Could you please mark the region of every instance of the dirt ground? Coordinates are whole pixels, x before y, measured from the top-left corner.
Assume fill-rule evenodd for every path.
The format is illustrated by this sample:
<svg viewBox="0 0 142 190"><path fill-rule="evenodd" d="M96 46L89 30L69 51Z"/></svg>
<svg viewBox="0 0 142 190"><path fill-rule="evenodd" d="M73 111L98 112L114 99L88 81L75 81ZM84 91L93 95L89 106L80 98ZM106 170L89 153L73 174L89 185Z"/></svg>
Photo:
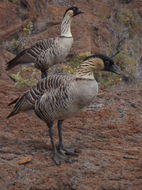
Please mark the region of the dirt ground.
<svg viewBox="0 0 142 190"><path fill-rule="evenodd" d="M67 120L64 123L63 131L64 139L66 145L75 147L79 153L79 157L75 158L73 163L64 163L60 166L57 166L53 163L51 147L48 135L48 131L46 125L36 117L25 114L20 114L7 120L5 118L12 108L8 107L7 104L25 90L25 88L19 88L14 86L10 80L5 80L1 79L0 84L0 163L0 190L141 190L142 188L142 90L139 88L126 86L122 88L122 85L111 89L100 91L94 105L89 108L75 117ZM57 131L55 125L55 135L57 140Z"/></svg>

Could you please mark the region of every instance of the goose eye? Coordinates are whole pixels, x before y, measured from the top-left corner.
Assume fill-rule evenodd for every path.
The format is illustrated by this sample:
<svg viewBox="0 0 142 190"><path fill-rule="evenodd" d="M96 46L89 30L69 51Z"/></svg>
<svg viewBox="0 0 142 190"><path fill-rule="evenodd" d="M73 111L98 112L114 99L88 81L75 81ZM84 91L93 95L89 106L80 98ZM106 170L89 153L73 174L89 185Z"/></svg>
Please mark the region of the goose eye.
<svg viewBox="0 0 142 190"><path fill-rule="evenodd" d="M105 61L106 66L107 68L110 64L111 65L109 61Z"/></svg>

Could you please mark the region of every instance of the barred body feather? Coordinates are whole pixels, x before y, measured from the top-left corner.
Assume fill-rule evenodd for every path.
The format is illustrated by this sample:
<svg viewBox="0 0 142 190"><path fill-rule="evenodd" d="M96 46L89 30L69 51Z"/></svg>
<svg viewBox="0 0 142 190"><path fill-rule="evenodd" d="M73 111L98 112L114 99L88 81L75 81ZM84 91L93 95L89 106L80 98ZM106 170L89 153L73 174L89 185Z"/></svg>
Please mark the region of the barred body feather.
<svg viewBox="0 0 142 190"><path fill-rule="evenodd" d="M97 83L96 83L95 79L87 79L85 80L82 78L75 77L74 75L57 74L55 75L51 75L47 78L45 78L35 86L28 91L21 97L17 100L16 104L12 112L8 117L12 116L20 112L25 112L33 109L38 116L42 119L47 122L53 120L55 120L64 119L72 116L79 112L85 106L86 106L93 100L97 93L98 89ZM85 91L87 87L88 89L89 90Z"/></svg>

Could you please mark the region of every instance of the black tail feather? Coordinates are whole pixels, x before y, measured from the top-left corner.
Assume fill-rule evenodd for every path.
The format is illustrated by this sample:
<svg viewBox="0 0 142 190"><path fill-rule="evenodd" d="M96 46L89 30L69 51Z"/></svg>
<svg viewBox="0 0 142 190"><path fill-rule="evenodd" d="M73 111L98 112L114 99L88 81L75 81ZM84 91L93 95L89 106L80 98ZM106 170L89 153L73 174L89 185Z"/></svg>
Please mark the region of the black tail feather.
<svg viewBox="0 0 142 190"><path fill-rule="evenodd" d="M10 70L17 65L17 61L16 63L17 58L16 57L7 63L6 71Z"/></svg>
<svg viewBox="0 0 142 190"><path fill-rule="evenodd" d="M5 118L9 118L15 115L17 113L12 112Z"/></svg>
<svg viewBox="0 0 142 190"><path fill-rule="evenodd" d="M13 59L7 63L6 71L7 69L7 71L13 68L22 62L19 61L19 60L25 53L27 50L26 48L25 50L21 52Z"/></svg>
<svg viewBox="0 0 142 190"><path fill-rule="evenodd" d="M16 98L16 99L9 103L8 106L9 106L16 103L19 99L20 98Z"/></svg>
<svg viewBox="0 0 142 190"><path fill-rule="evenodd" d="M7 105L10 105L15 104L15 105L12 111L6 118L8 118L17 114L18 112L19 114L19 110L20 111L22 106L23 106L25 99L25 94L22 94L24 95L16 99Z"/></svg>

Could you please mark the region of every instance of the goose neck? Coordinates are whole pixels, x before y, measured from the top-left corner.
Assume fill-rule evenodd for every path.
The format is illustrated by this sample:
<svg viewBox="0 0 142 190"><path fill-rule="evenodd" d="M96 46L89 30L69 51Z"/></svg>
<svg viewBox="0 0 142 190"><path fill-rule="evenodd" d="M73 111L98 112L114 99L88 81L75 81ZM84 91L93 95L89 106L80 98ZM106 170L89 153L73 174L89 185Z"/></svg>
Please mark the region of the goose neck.
<svg viewBox="0 0 142 190"><path fill-rule="evenodd" d="M68 15L64 15L66 16L64 17L62 22L61 25L61 36L64 37L72 37L71 30L71 22L72 18Z"/></svg>
<svg viewBox="0 0 142 190"><path fill-rule="evenodd" d="M76 72L76 76L79 77L89 79L94 79L94 69L90 67L90 65L86 62L82 63L79 67L80 68L77 68Z"/></svg>

